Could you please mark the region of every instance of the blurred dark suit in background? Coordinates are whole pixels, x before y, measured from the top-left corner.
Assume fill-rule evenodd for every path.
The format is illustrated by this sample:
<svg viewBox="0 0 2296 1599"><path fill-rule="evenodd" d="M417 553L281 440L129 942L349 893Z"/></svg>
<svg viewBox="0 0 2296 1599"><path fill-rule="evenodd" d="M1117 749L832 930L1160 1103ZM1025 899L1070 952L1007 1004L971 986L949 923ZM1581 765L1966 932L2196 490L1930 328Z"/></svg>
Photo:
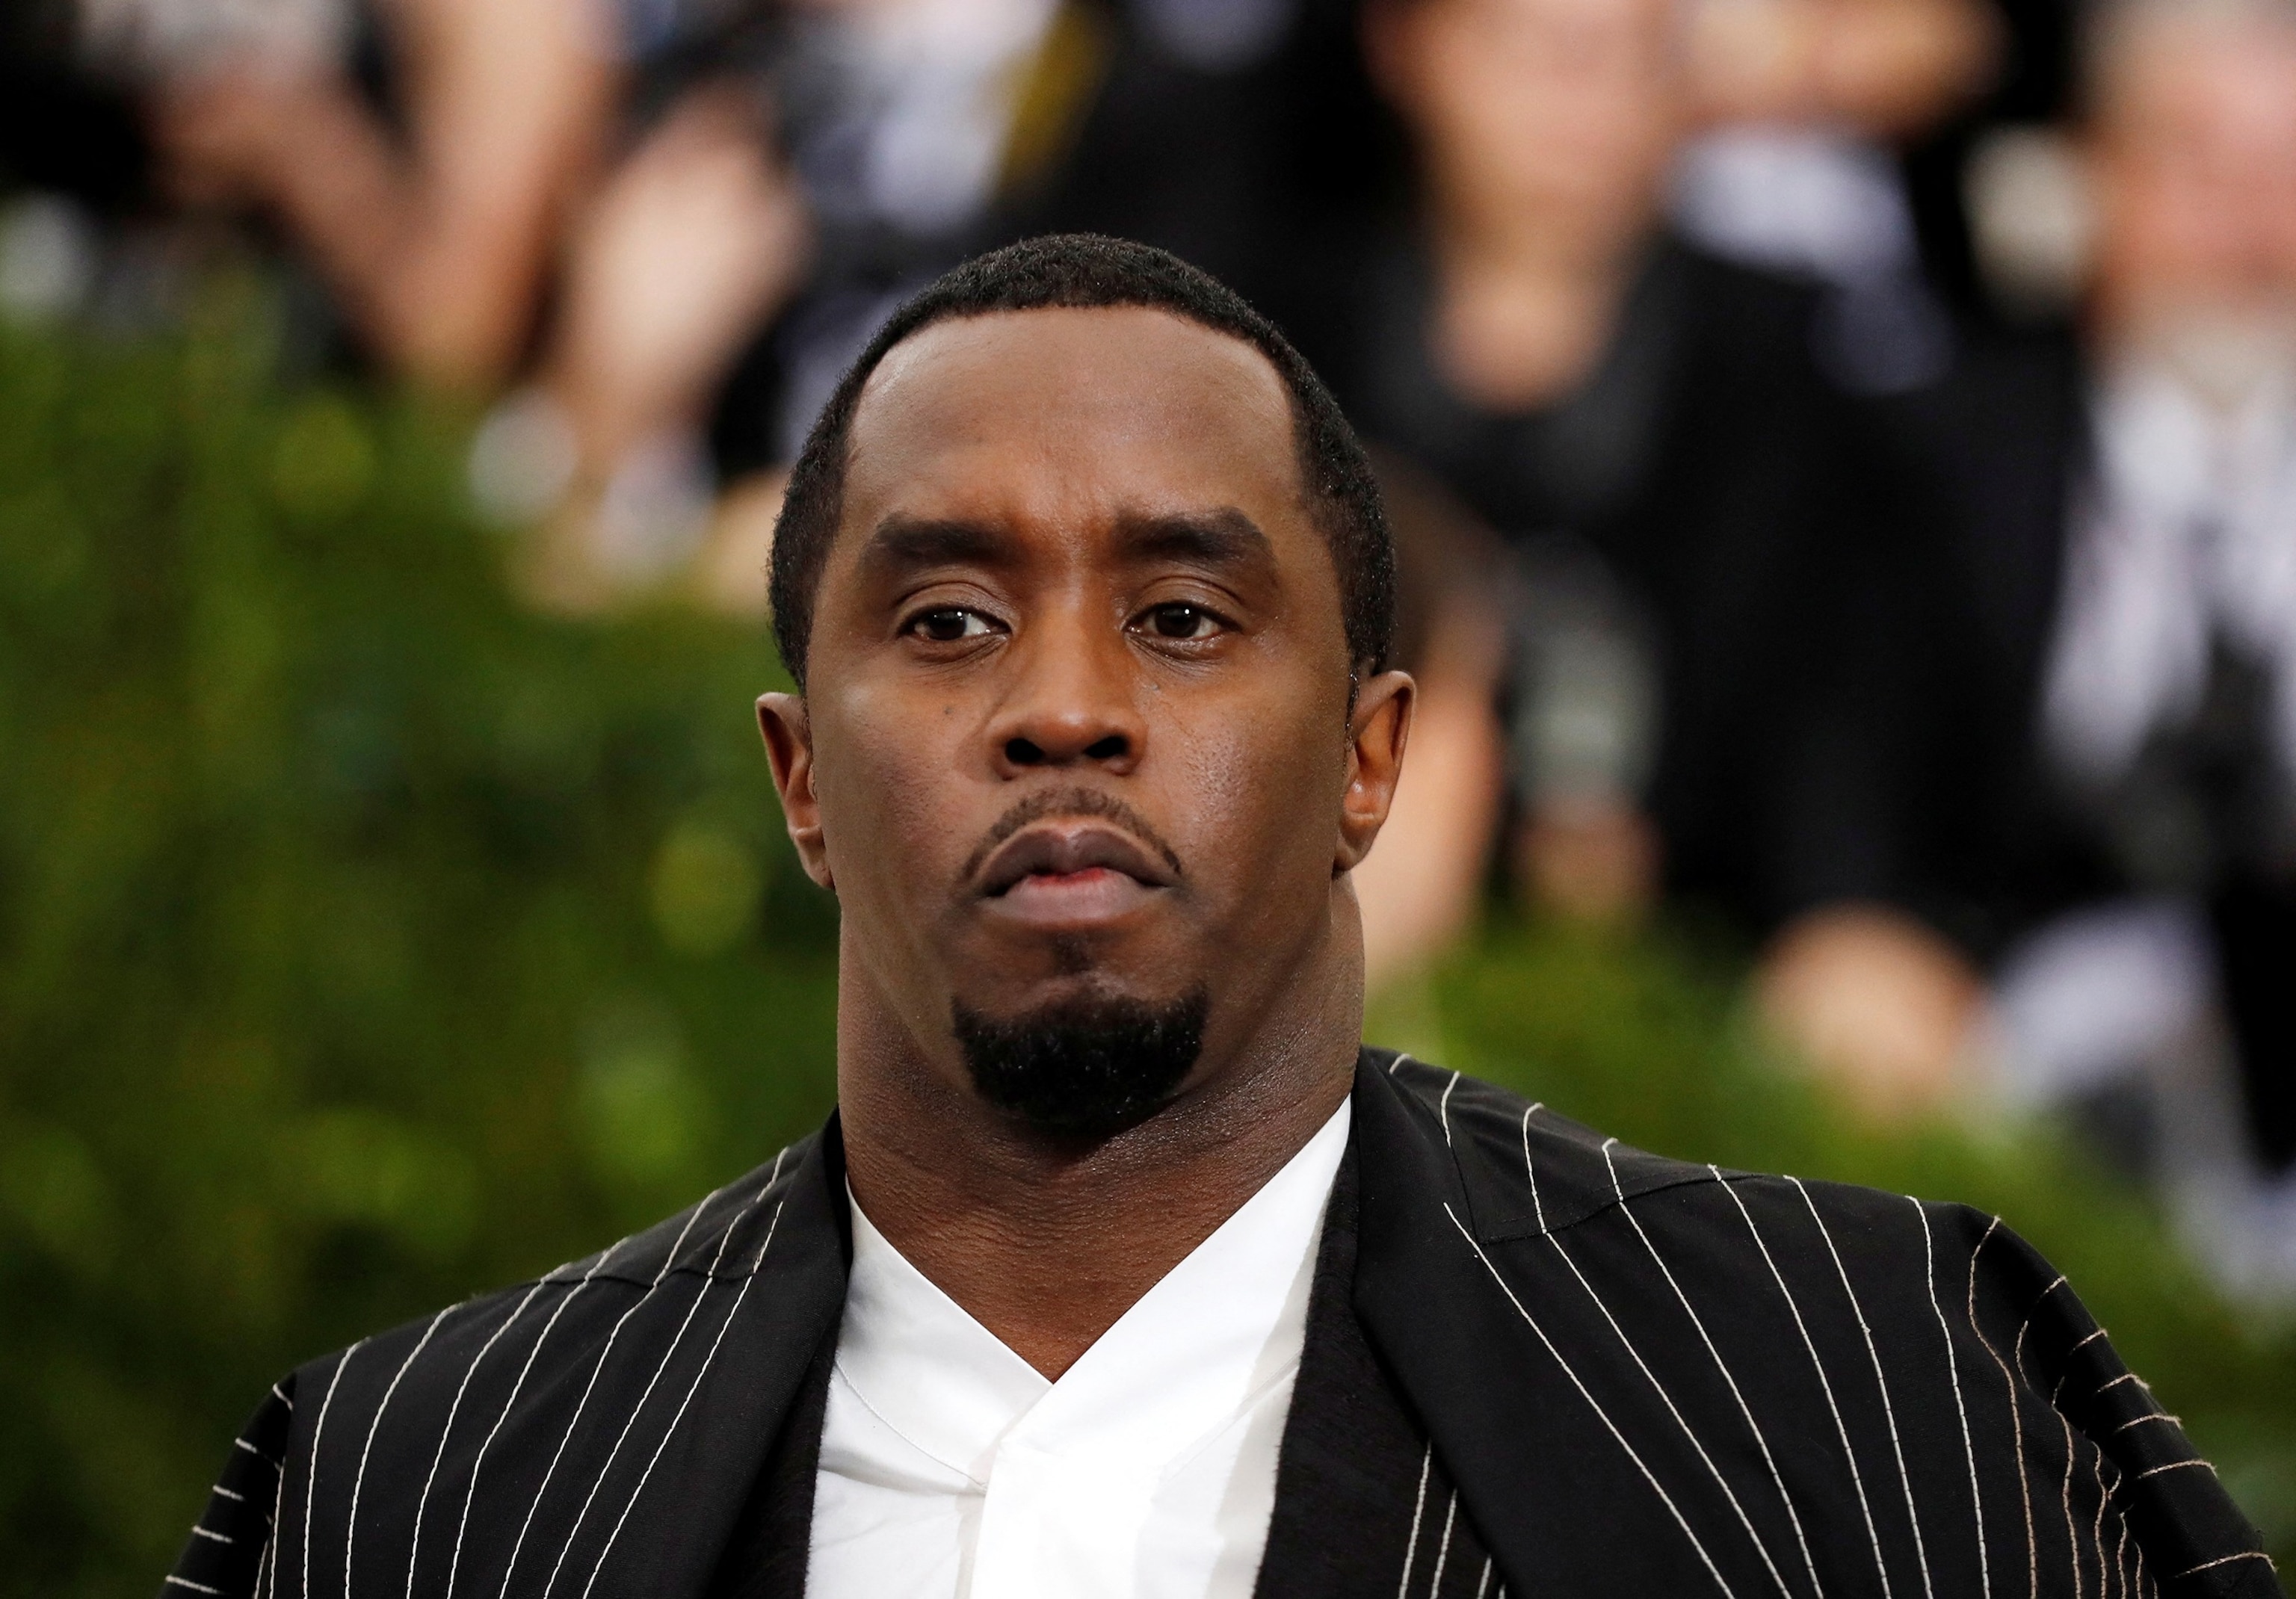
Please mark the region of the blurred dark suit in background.
<svg viewBox="0 0 2296 1599"><path fill-rule="evenodd" d="M2296 17L2271 4L2195 9L2136 3L2106 15L2095 30L2082 157L2096 225L2080 328L1990 336L1966 352L1945 381L1899 402L1900 439L1930 493L1935 531L1900 588L1889 769L1898 894L1994 969L1993 1076L2014 1098L2083 1106L2126 1160L2166 1179L2193 1234L2226 1276L2252 1287L2296 1276L2289 1231L2296 1144Z"/></svg>
<svg viewBox="0 0 2296 1599"><path fill-rule="evenodd" d="M1401 242L1366 265L1353 324L1362 341L1336 378L1359 425L1439 475L1530 562L1534 586L1609 582L1620 646L1645 652L1646 688L1620 688L1613 795L1645 805L1663 846L1665 888L1718 905L1751 929L1770 929L1802 909L1876 888L1855 821L1863 802L1841 791L1855 776L1828 727L1857 708L1833 703L1861 607L1862 577L1892 508L1883 457L1858 407L1824 381L1807 355L1816 292L1659 238L1639 262L1610 341L1585 381L1551 405L1508 412L1479 406L1444 382L1426 346L1432 297L1425 258ZM1533 793L1553 786L1562 753L1520 750Z"/></svg>
<svg viewBox="0 0 2296 1599"><path fill-rule="evenodd" d="M1534 900L1595 917L1631 915L1662 893L1704 905L1744 938L1766 935L1808 911L1881 893L1873 754L1865 735L1874 600L1902 545L1906 458L1884 446L1882 414L1824 370L1822 284L1726 261L1669 233L1660 217L1672 160L1698 112L1673 9L1644 0L1382 0L1365 13L1370 64L1416 156L1415 198L1331 259L1329 299L1300 319L1300 334L1365 432L1433 474L1512 547L1521 577L1508 680L1515 871Z"/></svg>

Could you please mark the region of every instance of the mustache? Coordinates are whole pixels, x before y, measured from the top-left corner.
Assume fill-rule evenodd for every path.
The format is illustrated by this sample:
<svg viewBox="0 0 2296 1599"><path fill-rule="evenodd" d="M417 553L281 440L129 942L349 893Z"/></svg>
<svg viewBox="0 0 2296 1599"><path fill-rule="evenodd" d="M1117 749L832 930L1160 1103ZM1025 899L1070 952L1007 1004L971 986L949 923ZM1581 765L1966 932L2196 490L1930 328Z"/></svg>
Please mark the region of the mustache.
<svg viewBox="0 0 2296 1599"><path fill-rule="evenodd" d="M1163 859L1177 879L1186 875L1179 857L1143 815L1119 798L1098 790L1077 787L1038 791L1019 800L995 823L966 861L959 874L959 882L972 882L990 855L1014 834L1033 823L1049 816L1092 816L1113 822L1152 849Z"/></svg>

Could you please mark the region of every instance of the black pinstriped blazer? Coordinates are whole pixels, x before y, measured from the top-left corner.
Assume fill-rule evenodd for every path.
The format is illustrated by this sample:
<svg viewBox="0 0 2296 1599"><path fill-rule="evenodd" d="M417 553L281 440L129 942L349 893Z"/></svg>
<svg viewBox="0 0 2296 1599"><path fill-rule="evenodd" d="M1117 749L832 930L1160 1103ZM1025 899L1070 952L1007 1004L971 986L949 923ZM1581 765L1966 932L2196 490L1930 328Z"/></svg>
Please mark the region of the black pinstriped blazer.
<svg viewBox="0 0 2296 1599"><path fill-rule="evenodd" d="M1488 1085L1369 1049L1358 1063L1352 1148L1319 1267L1260 1594L1702 1595L1781 1599L2277 1595L2252 1529L2057 1273L1990 1216L1855 1188L1725 1172L1632 1151ZM801 1529L819 1423L817 1389L842 1308L847 1255L835 1121L684 1215L526 1285L466 1303L307 1365L280 1384L242 1439L165 1595L595 1599L787 1591L726 1570L727 1555L777 1513Z"/></svg>

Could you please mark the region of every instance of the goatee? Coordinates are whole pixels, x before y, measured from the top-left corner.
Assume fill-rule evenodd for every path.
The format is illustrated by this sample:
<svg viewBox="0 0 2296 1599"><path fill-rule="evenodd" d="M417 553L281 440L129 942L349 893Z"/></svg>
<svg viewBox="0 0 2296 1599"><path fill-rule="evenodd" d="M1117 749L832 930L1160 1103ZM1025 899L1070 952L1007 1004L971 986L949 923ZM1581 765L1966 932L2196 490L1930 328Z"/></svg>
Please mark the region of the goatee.
<svg viewBox="0 0 2296 1599"><path fill-rule="evenodd" d="M1210 997L1201 989L1162 1005L1126 998L1087 998L1068 1001L1010 1018L992 1018L956 1002L953 1007L953 1028L978 1091L988 1103L1022 1119L1038 1130L1065 1139L1091 1140L1109 1137L1140 1123L1171 1099L1199 1057Z"/></svg>

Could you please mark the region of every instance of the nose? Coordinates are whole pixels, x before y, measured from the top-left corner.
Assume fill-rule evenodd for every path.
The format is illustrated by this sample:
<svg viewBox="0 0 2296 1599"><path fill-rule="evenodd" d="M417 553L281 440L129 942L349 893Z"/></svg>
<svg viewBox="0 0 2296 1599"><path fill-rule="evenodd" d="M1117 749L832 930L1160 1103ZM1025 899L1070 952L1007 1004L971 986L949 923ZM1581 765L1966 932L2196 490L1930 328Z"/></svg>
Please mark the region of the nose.
<svg viewBox="0 0 2296 1599"><path fill-rule="evenodd" d="M1136 769L1144 752L1146 728L1136 701L1135 663L1120 630L1078 615L1043 617L1009 648L1006 694L987 729L993 762L1000 776L1010 778L1044 768L1070 769L1086 767L1118 776Z"/></svg>

